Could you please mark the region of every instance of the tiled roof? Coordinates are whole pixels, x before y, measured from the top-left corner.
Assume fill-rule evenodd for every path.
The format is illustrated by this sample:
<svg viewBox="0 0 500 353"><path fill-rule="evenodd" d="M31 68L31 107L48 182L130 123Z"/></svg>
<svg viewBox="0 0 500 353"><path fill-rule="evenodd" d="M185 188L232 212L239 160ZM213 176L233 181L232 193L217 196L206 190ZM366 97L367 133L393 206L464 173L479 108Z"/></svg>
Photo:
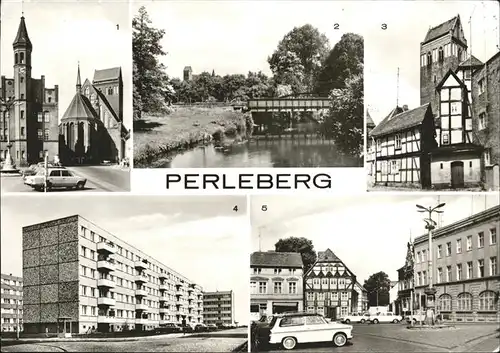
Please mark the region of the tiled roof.
<svg viewBox="0 0 500 353"><path fill-rule="evenodd" d="M318 252L317 261L329 261L333 262L342 261L329 249L325 250L327 251L322 251Z"/></svg>
<svg viewBox="0 0 500 353"><path fill-rule="evenodd" d="M267 251L269 252L255 252L251 254L251 266L263 266L286 267L291 267L302 268L303 266L302 258L300 253Z"/></svg>
<svg viewBox="0 0 500 353"><path fill-rule="evenodd" d="M397 107L381 122L371 131L370 136L377 136L389 134L393 132L399 131L413 127L421 124L431 104L428 103L426 104L414 109L405 111L401 108Z"/></svg>
<svg viewBox="0 0 500 353"><path fill-rule="evenodd" d="M87 120L91 120L96 118L96 114L92 107L90 102L87 97L79 93L76 93L63 116L61 120L72 119Z"/></svg>
<svg viewBox="0 0 500 353"><path fill-rule="evenodd" d="M459 18L459 16L457 15L451 19L435 27L429 29L426 36L424 40L424 43L426 43L444 35L454 28L454 27L456 23Z"/></svg>
<svg viewBox="0 0 500 353"><path fill-rule="evenodd" d="M460 62L460 66L470 67L471 66L482 66L483 64L481 61L472 55L470 57L461 63Z"/></svg>
<svg viewBox="0 0 500 353"><path fill-rule="evenodd" d="M32 48L32 44L29 38L25 22L25 20L24 15L21 19L18 29L18 31L13 44L14 46L19 44L20 45L25 45L29 48Z"/></svg>
<svg viewBox="0 0 500 353"><path fill-rule="evenodd" d="M113 67L115 68L111 68L102 70L95 70L93 81L94 84L99 82L118 79L121 75L121 67Z"/></svg>

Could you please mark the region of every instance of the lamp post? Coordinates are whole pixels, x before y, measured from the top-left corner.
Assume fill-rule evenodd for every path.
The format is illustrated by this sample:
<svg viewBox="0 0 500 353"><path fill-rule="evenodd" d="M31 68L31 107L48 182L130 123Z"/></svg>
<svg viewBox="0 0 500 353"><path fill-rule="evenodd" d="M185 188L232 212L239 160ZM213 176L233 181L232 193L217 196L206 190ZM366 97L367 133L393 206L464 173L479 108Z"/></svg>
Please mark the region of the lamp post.
<svg viewBox="0 0 500 353"><path fill-rule="evenodd" d="M446 205L445 203L441 203L434 207L427 207L427 208L417 204L416 206L419 213L428 213L428 218L424 219L426 223L425 229L427 230L428 234L428 266L427 270L428 274L428 287L425 288L424 292L426 296L426 308L425 321L427 325L433 326L435 323L435 295L437 290L433 285L433 266L432 262L433 258L432 243L432 232L435 228L437 224L432 218L432 213L444 213L439 209Z"/></svg>
<svg viewBox="0 0 500 353"><path fill-rule="evenodd" d="M10 151L12 144L10 141L10 108L18 102L12 98L7 100L0 99L2 110L3 119L4 125L4 131L7 130L6 139L7 137L7 154L5 158L5 162L1 170L2 173L17 173L18 171L12 159Z"/></svg>
<svg viewBox="0 0 500 353"><path fill-rule="evenodd" d="M16 340L19 340L20 332L19 327L20 323L19 312L19 299L14 299L16 302ZM16 289L9 285L5 283L2 283L11 289L12 289L15 293Z"/></svg>

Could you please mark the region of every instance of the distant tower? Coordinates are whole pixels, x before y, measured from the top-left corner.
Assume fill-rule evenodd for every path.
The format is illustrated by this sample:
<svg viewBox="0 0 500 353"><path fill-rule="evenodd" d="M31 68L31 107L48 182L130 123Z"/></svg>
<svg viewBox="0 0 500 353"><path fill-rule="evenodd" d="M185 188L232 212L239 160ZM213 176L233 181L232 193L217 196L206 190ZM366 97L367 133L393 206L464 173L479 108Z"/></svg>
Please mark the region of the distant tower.
<svg viewBox="0 0 500 353"><path fill-rule="evenodd" d="M443 23L436 27L429 29L425 38L421 44L420 53L420 104L422 105L430 102L432 107L432 111L436 113L439 112L439 102L437 93L435 88L450 68L454 71L458 68L459 64L467 59L467 42L464 35L463 29L459 15Z"/></svg>
<svg viewBox="0 0 500 353"><path fill-rule="evenodd" d="M212 72L212 77L215 77L215 73L214 68Z"/></svg>
<svg viewBox="0 0 500 353"><path fill-rule="evenodd" d="M186 66L183 71L183 77L184 81L188 81L192 80L192 70L191 66Z"/></svg>
<svg viewBox="0 0 500 353"><path fill-rule="evenodd" d="M27 153L36 146L28 146L27 134L26 131L30 129L27 125L32 124L31 103L31 72L32 68L31 64L32 44L29 38L25 22L24 16L22 16L20 22L17 34L13 43L14 59L14 82L15 86L14 95L18 103L14 105L15 131L9 132L11 139L14 142L16 153L13 157L17 165L27 161Z"/></svg>

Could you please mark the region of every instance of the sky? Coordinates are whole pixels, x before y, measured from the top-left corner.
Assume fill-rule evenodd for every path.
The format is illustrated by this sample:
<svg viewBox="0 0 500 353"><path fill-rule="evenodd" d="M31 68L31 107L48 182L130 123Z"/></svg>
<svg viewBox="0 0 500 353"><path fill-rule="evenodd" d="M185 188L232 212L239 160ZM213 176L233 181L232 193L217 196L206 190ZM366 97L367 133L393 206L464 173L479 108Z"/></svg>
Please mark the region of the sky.
<svg viewBox="0 0 500 353"><path fill-rule="evenodd" d="M126 126L130 126L132 119L132 111L131 94L132 53L130 7L126 1L115 0L97 1L74 1L48 0L41 1L25 0L23 6L20 0L2 0L1 13L2 18L1 25L2 40L1 45L1 75L12 78L14 59L12 44L16 36L23 10L28 33L33 47L32 56L32 77L38 79L45 74L46 87L50 88L59 85L59 119L63 116L76 91L77 66L79 61L82 83L87 78L92 82L94 70L121 66L124 86L124 118Z"/></svg>
<svg viewBox="0 0 500 353"><path fill-rule="evenodd" d="M420 103L420 44L424 39L430 27L434 27L452 18L458 14L470 49L472 38L472 54L484 63L499 50L499 32L500 14L498 1L476 1L374 1L368 6L367 13L371 16L378 17L388 25L387 30L375 30L369 33L365 37L365 105L376 125L394 109L398 100L398 66L399 68L399 105L408 105L410 109L418 107ZM384 9L384 4L390 8L390 12ZM471 25L468 23L472 15Z"/></svg>
<svg viewBox="0 0 500 353"><path fill-rule="evenodd" d="M248 322L249 290L247 274L249 266L249 218L247 214L247 202L244 196L222 196L218 197L188 196L179 197L116 195L92 195L87 197L68 195L45 195L41 197L2 195L1 250L1 272L16 275L22 275L22 227L71 215L78 214L126 242L130 244L203 287L204 291L216 291L233 290L235 301L235 321L240 322ZM237 212L233 211L234 205L239 207Z"/></svg>
<svg viewBox="0 0 500 353"><path fill-rule="evenodd" d="M311 240L316 251L324 251L329 248L353 271L361 285L372 274L383 270L391 280L397 280L397 270L403 266L406 258L407 242L425 233L423 215L416 210L416 203L426 207L438 205L438 200L445 203L440 225L444 226L499 204L498 195L441 195L429 194L421 195L369 193L370 194L346 197L290 196L252 196L250 209L252 229L252 251L260 251L275 250L274 245L279 239L291 237L304 237ZM262 211L264 204L266 211Z"/></svg>

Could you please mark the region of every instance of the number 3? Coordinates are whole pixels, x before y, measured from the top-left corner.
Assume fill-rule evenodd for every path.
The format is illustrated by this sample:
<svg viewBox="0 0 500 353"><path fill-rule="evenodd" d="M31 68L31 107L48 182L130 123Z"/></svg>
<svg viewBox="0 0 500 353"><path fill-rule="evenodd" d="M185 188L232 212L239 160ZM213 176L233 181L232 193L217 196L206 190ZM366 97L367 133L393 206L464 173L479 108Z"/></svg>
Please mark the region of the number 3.
<svg viewBox="0 0 500 353"><path fill-rule="evenodd" d="M387 24L383 23L381 26L381 29L386 30L387 28Z"/></svg>

